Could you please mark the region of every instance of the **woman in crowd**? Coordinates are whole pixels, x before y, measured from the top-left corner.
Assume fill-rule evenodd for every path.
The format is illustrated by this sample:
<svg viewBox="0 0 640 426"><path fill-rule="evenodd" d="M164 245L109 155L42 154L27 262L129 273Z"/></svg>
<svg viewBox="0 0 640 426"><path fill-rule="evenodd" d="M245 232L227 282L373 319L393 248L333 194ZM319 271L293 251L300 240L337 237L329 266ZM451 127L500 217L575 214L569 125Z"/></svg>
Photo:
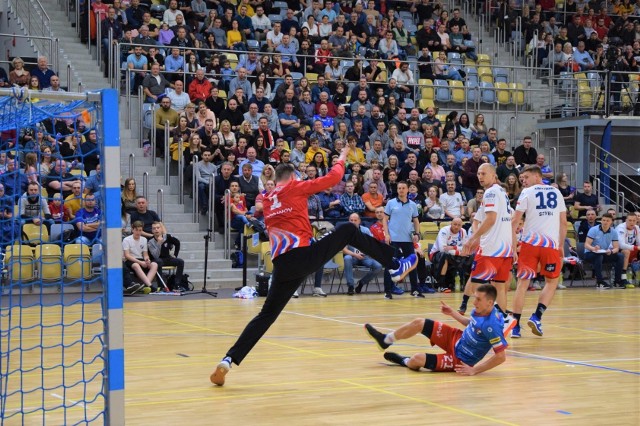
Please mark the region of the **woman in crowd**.
<svg viewBox="0 0 640 426"><path fill-rule="evenodd" d="M122 202L126 211L130 213L136 210L136 198L139 194L137 193L136 186L136 182L134 178L126 178L123 189L121 195Z"/></svg>
<svg viewBox="0 0 640 426"><path fill-rule="evenodd" d="M31 79L30 73L24 69L24 61L19 57L13 58L12 64L14 69L9 73L9 81L11 85L26 86L30 83Z"/></svg>
<svg viewBox="0 0 640 426"><path fill-rule="evenodd" d="M443 219L444 217L444 208L439 199L439 190L434 186L430 186L427 191L427 198L425 199L423 211L424 213L424 218L429 221Z"/></svg>
<svg viewBox="0 0 640 426"><path fill-rule="evenodd" d="M440 180L445 177L445 171L442 165L439 164L439 159L438 154L434 152L430 155L429 162L427 166L432 172L432 179L436 180Z"/></svg>
<svg viewBox="0 0 640 426"><path fill-rule="evenodd" d="M219 139L222 145L228 149L234 149L236 144L236 139L234 134L231 130L231 123L227 120L223 120L220 124L220 129L218 134Z"/></svg>
<svg viewBox="0 0 640 426"><path fill-rule="evenodd" d="M271 86L267 79L267 75L264 71L258 72L257 78L252 84L252 93L256 93L257 88L261 87L264 92L264 96L268 98L271 94Z"/></svg>

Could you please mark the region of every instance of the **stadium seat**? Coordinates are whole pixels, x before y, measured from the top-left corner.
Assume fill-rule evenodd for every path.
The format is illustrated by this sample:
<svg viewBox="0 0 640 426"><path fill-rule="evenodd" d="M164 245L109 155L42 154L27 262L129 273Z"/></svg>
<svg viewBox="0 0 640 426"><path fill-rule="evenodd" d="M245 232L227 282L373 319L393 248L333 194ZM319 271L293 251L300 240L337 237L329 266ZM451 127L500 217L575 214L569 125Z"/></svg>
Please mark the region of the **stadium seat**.
<svg viewBox="0 0 640 426"><path fill-rule="evenodd" d="M480 84L481 92L481 101L484 103L493 104L495 101L495 96L494 87L492 83L485 82L481 82Z"/></svg>
<svg viewBox="0 0 640 426"><path fill-rule="evenodd" d="M87 177L86 173L84 170L78 169L73 169L69 170L70 175L82 177L84 179L88 178Z"/></svg>
<svg viewBox="0 0 640 426"><path fill-rule="evenodd" d="M264 271L268 273L272 273L273 271L273 267L270 242L263 242L261 245L261 252L263 260L264 266Z"/></svg>
<svg viewBox="0 0 640 426"><path fill-rule="evenodd" d="M225 90L219 89L218 93L218 97L221 99L227 100L227 94Z"/></svg>
<svg viewBox="0 0 640 426"><path fill-rule="evenodd" d="M424 235L425 231L438 231L439 227L437 223L435 222L420 222L420 233Z"/></svg>
<svg viewBox="0 0 640 426"><path fill-rule="evenodd" d="M231 66L234 70L238 63L238 58L237 54L233 53L226 53L224 54L229 61Z"/></svg>
<svg viewBox="0 0 640 426"><path fill-rule="evenodd" d="M494 68L493 70L493 74L494 82L508 83L508 70L504 68Z"/></svg>
<svg viewBox="0 0 640 426"><path fill-rule="evenodd" d="M273 3L273 7L276 8L283 10L284 8L285 12L288 8L288 4L284 1L276 1Z"/></svg>
<svg viewBox="0 0 640 426"><path fill-rule="evenodd" d="M473 103L477 101L479 97L478 82L468 81L466 85L466 91L467 101Z"/></svg>
<svg viewBox="0 0 640 426"><path fill-rule="evenodd" d="M461 56L460 53L456 52L449 52L447 55L447 59L450 64L461 65L463 65L463 61Z"/></svg>
<svg viewBox="0 0 640 426"><path fill-rule="evenodd" d="M498 105L510 105L510 94L508 84L503 82L495 82L495 97L497 101Z"/></svg>
<svg viewBox="0 0 640 426"><path fill-rule="evenodd" d="M476 67L474 66L468 66L464 68L464 71L466 75L466 81L469 82L473 82L477 84L479 80L478 77L478 71Z"/></svg>
<svg viewBox="0 0 640 426"><path fill-rule="evenodd" d="M324 265L324 270L331 273L331 284L330 288L329 293L332 293L336 277L338 278L338 283L337 292L341 292L340 291L342 284L342 276L344 269L344 255L342 251L339 251L332 259Z"/></svg>
<svg viewBox="0 0 640 426"><path fill-rule="evenodd" d="M50 242L58 244L62 243L62 236L65 231L73 231L74 229L73 225L67 223L65 224L55 224L51 225L51 232L49 240Z"/></svg>
<svg viewBox="0 0 640 426"><path fill-rule="evenodd" d="M30 246L17 243L6 248L4 263L9 275L10 279L15 282L29 281L35 278L34 257L32 249Z"/></svg>
<svg viewBox="0 0 640 426"><path fill-rule="evenodd" d="M34 245L41 244L44 242L49 242L49 233L47 228L43 225L36 225L32 223L25 223L22 227L23 242L30 245Z"/></svg>
<svg viewBox="0 0 640 426"><path fill-rule="evenodd" d="M434 94L433 81L429 79L422 79L418 82L421 87L421 98L424 99L428 99L433 100L434 98Z"/></svg>
<svg viewBox="0 0 640 426"><path fill-rule="evenodd" d="M66 278L83 279L89 279L91 276L91 253L88 245L82 244L68 244L64 246L64 261L66 269Z"/></svg>
<svg viewBox="0 0 640 426"><path fill-rule="evenodd" d="M154 127L152 119L152 112L156 105L151 103L143 103L142 111L143 117L143 125L145 129L150 129Z"/></svg>
<svg viewBox="0 0 640 426"><path fill-rule="evenodd" d="M424 240L426 240L429 244L433 244L436 240L438 235L438 229L432 230L434 229L430 230L426 230L422 235Z"/></svg>
<svg viewBox="0 0 640 426"><path fill-rule="evenodd" d="M511 91L511 103L515 105L521 106L525 104L525 94L524 89L522 83L509 83L509 87Z"/></svg>
<svg viewBox="0 0 640 426"><path fill-rule="evenodd" d="M478 75L480 79L481 82L492 83L493 83L493 75L491 69L487 67L479 67L478 70Z"/></svg>
<svg viewBox="0 0 640 426"><path fill-rule="evenodd" d="M62 259L62 253L59 245L53 244L42 244L35 247L35 257L40 279L47 281L52 281L61 280L63 276Z"/></svg>
<svg viewBox="0 0 640 426"><path fill-rule="evenodd" d="M316 73L306 73L306 76L310 84L314 84L317 83L318 78L318 74Z"/></svg>
<svg viewBox="0 0 640 426"><path fill-rule="evenodd" d="M451 100L455 103L464 103L466 100L465 93L465 89L462 81L449 80L449 84L451 93Z"/></svg>
<svg viewBox="0 0 640 426"><path fill-rule="evenodd" d="M445 80L438 79L434 81L435 91L435 100L439 102L443 102L447 103L451 101L451 97L448 84Z"/></svg>
<svg viewBox="0 0 640 426"><path fill-rule="evenodd" d="M296 72L290 72L289 74L291 75L294 81L294 85L295 84L299 83L300 79L304 76L302 73Z"/></svg>
<svg viewBox="0 0 640 426"><path fill-rule="evenodd" d="M254 50L258 50L260 46L259 41L255 40L247 40L247 47L250 49Z"/></svg>
<svg viewBox="0 0 640 426"><path fill-rule="evenodd" d="M435 107L435 103L434 103L433 99L423 99L425 98L419 100L419 102L418 107L423 110L425 110L430 107Z"/></svg>
<svg viewBox="0 0 640 426"><path fill-rule="evenodd" d="M564 72L560 72L559 76L560 80L560 90L566 93L575 91L576 86L576 82L574 81L572 73L563 71Z"/></svg>
<svg viewBox="0 0 640 426"><path fill-rule="evenodd" d="M404 101L404 108L408 110L413 109L415 106L415 104L413 100L409 98L405 98Z"/></svg>
<svg viewBox="0 0 640 426"><path fill-rule="evenodd" d="M478 57L477 61L478 65L484 65L488 66L491 65L491 60L488 54L478 54L477 57Z"/></svg>

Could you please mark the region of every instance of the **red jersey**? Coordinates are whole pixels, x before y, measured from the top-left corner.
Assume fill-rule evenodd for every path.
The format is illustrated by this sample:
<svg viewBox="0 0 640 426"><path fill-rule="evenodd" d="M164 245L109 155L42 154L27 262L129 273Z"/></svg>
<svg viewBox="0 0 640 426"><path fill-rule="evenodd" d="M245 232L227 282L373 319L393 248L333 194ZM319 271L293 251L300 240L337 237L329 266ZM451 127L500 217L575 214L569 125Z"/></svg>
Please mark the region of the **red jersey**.
<svg viewBox="0 0 640 426"><path fill-rule="evenodd" d="M377 222L372 225L369 228L374 238L381 242L385 242L384 228L381 222Z"/></svg>
<svg viewBox="0 0 640 426"><path fill-rule="evenodd" d="M337 184L343 177L345 170L344 161L339 161L333 165L330 172L323 177L306 181L293 180L283 184L278 184L275 189L264 196L263 203L264 217L270 239L272 259L295 248L309 246L313 237L312 227L309 221L307 204L309 196L320 192Z"/></svg>

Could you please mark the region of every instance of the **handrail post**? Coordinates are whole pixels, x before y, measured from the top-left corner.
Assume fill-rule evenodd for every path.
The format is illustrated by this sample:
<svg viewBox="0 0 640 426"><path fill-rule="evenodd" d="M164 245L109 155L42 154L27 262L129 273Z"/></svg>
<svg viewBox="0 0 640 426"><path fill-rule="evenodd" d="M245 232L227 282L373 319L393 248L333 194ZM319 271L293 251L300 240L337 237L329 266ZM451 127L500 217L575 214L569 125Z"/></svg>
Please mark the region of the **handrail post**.
<svg viewBox="0 0 640 426"><path fill-rule="evenodd" d="M71 90L71 65L69 61L67 64L67 90Z"/></svg>
<svg viewBox="0 0 640 426"><path fill-rule="evenodd" d="M515 139L516 137L515 132L515 128L513 125L514 120L516 120L516 118L515 116L511 116L509 122L510 130L509 128L510 138L510 143L513 144L515 143Z"/></svg>
<svg viewBox="0 0 640 426"><path fill-rule="evenodd" d="M199 159L197 155L192 156L192 188L193 210L193 222L199 222L198 195L197 166Z"/></svg>
<svg viewBox="0 0 640 426"><path fill-rule="evenodd" d="M139 141L140 147L143 147L144 133L144 109L143 111L144 104L144 100L143 95L144 97L143 88L141 84L138 88L139 116L140 114L139 125ZM128 74L127 77L128 80Z"/></svg>
<svg viewBox="0 0 640 426"><path fill-rule="evenodd" d="M625 196L624 192L618 192L618 205L621 217L625 215Z"/></svg>
<svg viewBox="0 0 640 426"><path fill-rule="evenodd" d="M164 206L164 190L161 188L157 190L157 202L158 214L160 218L161 222L163 220Z"/></svg>
<svg viewBox="0 0 640 426"><path fill-rule="evenodd" d="M229 206L227 205L227 201L230 200L230 191L228 188L225 192L225 198L224 205L225 211L224 218L225 216L224 233L225 238L224 241L224 255L225 259L229 259L230 257L230 224L231 219L230 210Z"/></svg>
<svg viewBox="0 0 640 426"><path fill-rule="evenodd" d="M209 197L208 220L208 229L213 231L214 227L214 222L215 214L214 216L215 196L215 174L210 177L209 188ZM212 232L212 239L215 243L215 232Z"/></svg>
<svg viewBox="0 0 640 426"><path fill-rule="evenodd" d="M184 205L184 171L183 169L184 165L184 154L183 156L184 146L182 138L180 136L178 143L178 176L179 198L179 203Z"/></svg>
<svg viewBox="0 0 640 426"><path fill-rule="evenodd" d="M151 148L152 164L155 168L156 164L156 155L155 157L156 149L156 132L157 128L156 127L156 112L155 108L153 109L152 110L152 123L150 132L151 132L150 136Z"/></svg>
<svg viewBox="0 0 640 426"><path fill-rule="evenodd" d="M89 2L85 0L85 4L87 8L86 12L87 28L87 42L88 52L90 56L91 54L91 17L92 11L90 2Z"/></svg>
<svg viewBox="0 0 640 426"><path fill-rule="evenodd" d="M135 155L134 153L130 153L129 158L129 177L133 178L135 175Z"/></svg>
<svg viewBox="0 0 640 426"><path fill-rule="evenodd" d="M96 21L96 57L96 61L99 68L101 65L102 43L102 36L101 31L102 33L100 15L97 11L95 14Z"/></svg>
<svg viewBox="0 0 640 426"><path fill-rule="evenodd" d="M110 85L113 86L114 70L114 64L115 60L113 40L114 40L113 33L113 28L109 29L108 39L107 62L105 65L107 69L107 77Z"/></svg>
<svg viewBox="0 0 640 426"><path fill-rule="evenodd" d="M132 121L131 106L130 102L126 102L127 125L126 129L131 129L132 125ZM125 89L126 93L130 94L131 90L131 83L130 74L128 70L125 74Z"/></svg>
<svg viewBox="0 0 640 426"><path fill-rule="evenodd" d="M569 184L573 183L575 188L576 187L577 187L575 180L578 162L574 162L570 164L570 179Z"/></svg>
<svg viewBox="0 0 640 426"><path fill-rule="evenodd" d="M559 172L558 163L558 159L557 148L552 146L549 150L550 154L548 155L550 156L549 163L551 163L552 161L550 160L553 160L553 166L552 168L556 173Z"/></svg>
<svg viewBox="0 0 640 426"><path fill-rule="evenodd" d="M149 197L149 175L148 171L145 171L142 176L143 195L148 201Z"/></svg>
<svg viewBox="0 0 640 426"><path fill-rule="evenodd" d="M164 181L166 186L170 185L169 167L170 163L169 140L170 140L169 135L169 121L167 120L164 127L164 169L165 177Z"/></svg>

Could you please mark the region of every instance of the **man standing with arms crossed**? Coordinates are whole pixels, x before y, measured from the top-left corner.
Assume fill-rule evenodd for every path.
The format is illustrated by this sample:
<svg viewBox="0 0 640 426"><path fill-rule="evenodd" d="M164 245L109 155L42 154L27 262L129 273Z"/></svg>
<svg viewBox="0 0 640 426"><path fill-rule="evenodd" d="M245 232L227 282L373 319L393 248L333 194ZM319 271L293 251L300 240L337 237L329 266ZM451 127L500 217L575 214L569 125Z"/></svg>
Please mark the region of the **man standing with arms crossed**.
<svg viewBox="0 0 640 426"><path fill-rule="evenodd" d="M462 256L470 255L478 248L472 267L471 276L471 282L478 284L492 283L497 291L496 306L505 318L504 331L505 335L509 334L516 322L507 316L506 285L509 280L512 266L517 260L515 233L511 226L511 218L513 211L510 206L507 194L498 183L495 168L486 162L478 168L477 176L480 184L485 190L481 209L477 213L475 217L481 224L463 246Z"/></svg>
<svg viewBox="0 0 640 426"><path fill-rule="evenodd" d="M265 223L270 237L271 250L273 262L272 284L262 309L259 314L250 321L236 342L229 350L210 377L211 382L219 386L224 385L226 375L234 362L238 366L277 318L306 276L320 268L345 246L350 245L370 256L389 270L393 281L399 281L417 266L417 257L411 250L405 258L397 259L393 257L395 249L363 233L352 223L346 223L339 226L319 240L314 240L308 214L307 201L308 197L336 184L344 177L345 161L349 152L348 146L342 151L338 160L327 175L313 180L301 181L296 180L294 167L289 164L280 164L276 169L276 188L265 195L263 202Z"/></svg>
<svg viewBox="0 0 640 426"><path fill-rule="evenodd" d="M536 310L529 319L527 324L535 335L539 336L543 335L541 320L543 314L553 299L562 269L563 249L567 228L566 208L563 197L559 190L549 185L543 184L543 176L540 167L536 165L526 166L520 176L525 187L519 197L512 223L513 233L524 214L526 215L517 271L518 282L513 304L513 314L516 324L512 332L512 338L520 338L520 320L529 283L537 274L540 266L540 274L545 277L545 285L539 297Z"/></svg>

